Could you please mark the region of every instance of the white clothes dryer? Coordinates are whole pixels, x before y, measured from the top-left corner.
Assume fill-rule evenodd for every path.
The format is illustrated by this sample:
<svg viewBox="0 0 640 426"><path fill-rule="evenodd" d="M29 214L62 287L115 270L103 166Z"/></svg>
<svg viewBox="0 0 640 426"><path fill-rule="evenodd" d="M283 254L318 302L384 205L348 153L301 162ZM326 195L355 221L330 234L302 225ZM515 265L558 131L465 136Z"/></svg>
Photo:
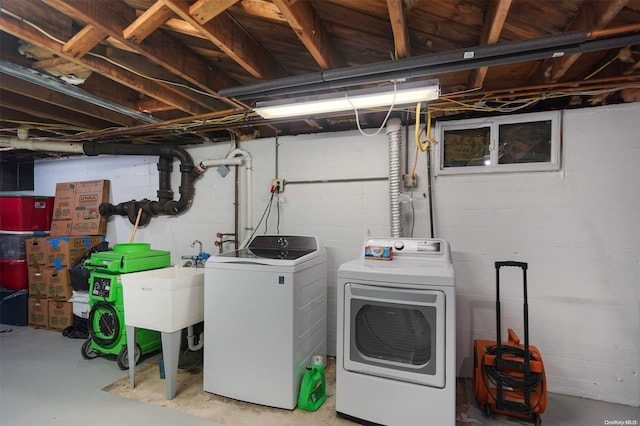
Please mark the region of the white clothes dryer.
<svg viewBox="0 0 640 426"><path fill-rule="evenodd" d="M322 355L326 360L326 280L327 274L325 249L315 236L260 235L255 237L246 248L210 257L205 266L204 305L204 326L203 387L205 391L248 402L280 408L295 409L303 376L314 355Z"/></svg>
<svg viewBox="0 0 640 426"><path fill-rule="evenodd" d="M455 280L449 244L443 240L406 238L373 238L365 241L364 247L380 247L391 248L393 258L389 260L362 258L342 264L338 270L337 291L337 314L336 410L340 416L388 425L417 426L433 425L454 426L456 409L455 340Z"/></svg>

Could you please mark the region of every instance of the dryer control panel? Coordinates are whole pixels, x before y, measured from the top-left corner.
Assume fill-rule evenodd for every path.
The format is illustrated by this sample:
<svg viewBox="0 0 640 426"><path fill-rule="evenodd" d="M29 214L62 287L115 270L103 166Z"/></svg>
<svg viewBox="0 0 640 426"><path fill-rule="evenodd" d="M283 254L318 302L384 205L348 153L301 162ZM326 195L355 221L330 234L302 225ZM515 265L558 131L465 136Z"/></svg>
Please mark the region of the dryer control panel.
<svg viewBox="0 0 640 426"><path fill-rule="evenodd" d="M401 237L397 238L370 238L365 241L364 247L378 246L381 247L390 247L393 251L393 256L422 256L450 258L450 255L448 243L443 240L434 239L404 238Z"/></svg>

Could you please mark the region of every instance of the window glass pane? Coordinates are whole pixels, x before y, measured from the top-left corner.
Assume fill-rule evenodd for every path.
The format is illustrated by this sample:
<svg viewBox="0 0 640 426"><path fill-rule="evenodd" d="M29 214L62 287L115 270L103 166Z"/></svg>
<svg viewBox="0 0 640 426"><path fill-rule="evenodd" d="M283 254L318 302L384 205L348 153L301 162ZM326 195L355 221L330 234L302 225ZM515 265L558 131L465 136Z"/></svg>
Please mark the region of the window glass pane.
<svg viewBox="0 0 640 426"><path fill-rule="evenodd" d="M503 124L499 126L499 164L547 162L551 161L551 142L552 120L545 121L510 124Z"/></svg>
<svg viewBox="0 0 640 426"><path fill-rule="evenodd" d="M443 162L443 167L485 166L490 164L490 127L477 128L458 130L445 130L443 145L444 149Z"/></svg>
<svg viewBox="0 0 640 426"><path fill-rule="evenodd" d="M403 308L387 306L365 305L357 312L355 320L355 345L362 354L369 357L415 365L423 365L431 360L431 328L423 313L419 310L411 308Z"/></svg>

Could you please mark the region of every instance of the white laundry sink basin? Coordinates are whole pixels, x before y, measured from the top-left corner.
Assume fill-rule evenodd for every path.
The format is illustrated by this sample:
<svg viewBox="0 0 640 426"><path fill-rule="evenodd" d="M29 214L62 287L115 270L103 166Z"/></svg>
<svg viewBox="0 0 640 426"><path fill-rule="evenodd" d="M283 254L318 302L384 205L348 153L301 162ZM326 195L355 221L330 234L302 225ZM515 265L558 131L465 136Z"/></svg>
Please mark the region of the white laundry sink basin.
<svg viewBox="0 0 640 426"><path fill-rule="evenodd" d="M204 320L204 268L186 268L175 266L166 268L125 274L121 275L124 299L125 325L171 333L177 331Z"/></svg>

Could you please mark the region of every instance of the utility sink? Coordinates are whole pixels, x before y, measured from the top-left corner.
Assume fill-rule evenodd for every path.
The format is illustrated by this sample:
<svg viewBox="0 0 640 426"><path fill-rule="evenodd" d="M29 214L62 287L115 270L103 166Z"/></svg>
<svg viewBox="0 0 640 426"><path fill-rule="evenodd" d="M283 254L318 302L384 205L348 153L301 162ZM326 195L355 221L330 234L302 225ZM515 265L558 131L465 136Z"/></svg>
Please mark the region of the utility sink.
<svg viewBox="0 0 640 426"><path fill-rule="evenodd" d="M188 268L175 266L165 268L125 274L121 275L124 299L125 325L130 326L172 333L197 323L204 321L204 268Z"/></svg>

